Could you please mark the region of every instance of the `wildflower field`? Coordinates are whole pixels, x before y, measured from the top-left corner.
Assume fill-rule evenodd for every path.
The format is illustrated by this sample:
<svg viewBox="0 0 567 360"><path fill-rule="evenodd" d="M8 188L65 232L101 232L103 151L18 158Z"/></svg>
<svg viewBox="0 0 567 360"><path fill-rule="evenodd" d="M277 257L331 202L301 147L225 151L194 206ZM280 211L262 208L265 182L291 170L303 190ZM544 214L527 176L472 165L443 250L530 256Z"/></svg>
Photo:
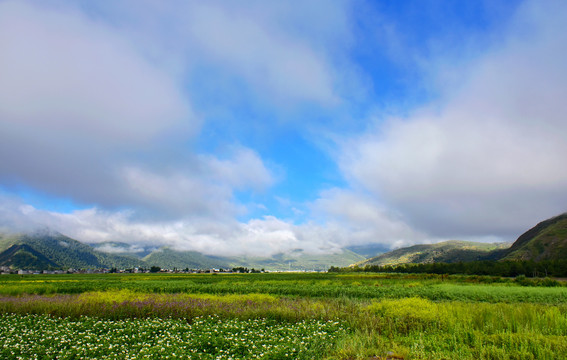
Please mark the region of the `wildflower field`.
<svg viewBox="0 0 567 360"><path fill-rule="evenodd" d="M115 274L93 275L5 275L0 277L0 358L7 359L306 359L567 359L567 286L554 280L528 282L524 280L487 277L398 274L314 274L286 273L282 274Z"/></svg>

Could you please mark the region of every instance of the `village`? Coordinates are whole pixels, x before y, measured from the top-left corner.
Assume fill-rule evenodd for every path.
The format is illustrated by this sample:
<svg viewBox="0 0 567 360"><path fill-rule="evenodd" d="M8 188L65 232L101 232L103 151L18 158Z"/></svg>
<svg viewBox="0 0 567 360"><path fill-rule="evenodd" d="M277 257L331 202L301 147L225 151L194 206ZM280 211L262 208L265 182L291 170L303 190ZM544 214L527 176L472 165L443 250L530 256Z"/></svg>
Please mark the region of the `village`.
<svg viewBox="0 0 567 360"><path fill-rule="evenodd" d="M225 274L240 273L253 273L288 272L303 272L308 273L317 272L321 272L321 270L292 270L276 271L261 269L259 270L240 267L229 269L218 268L202 269L191 269L187 268L183 269L166 269L153 266L149 268L115 269L117 268L79 269L70 268L68 269L37 270L31 269L15 269L5 266L0 266L0 275L8 275L12 274L23 275L36 275L47 274L51 275L66 274L98 274L121 273L158 273L187 274L214 274L221 273Z"/></svg>

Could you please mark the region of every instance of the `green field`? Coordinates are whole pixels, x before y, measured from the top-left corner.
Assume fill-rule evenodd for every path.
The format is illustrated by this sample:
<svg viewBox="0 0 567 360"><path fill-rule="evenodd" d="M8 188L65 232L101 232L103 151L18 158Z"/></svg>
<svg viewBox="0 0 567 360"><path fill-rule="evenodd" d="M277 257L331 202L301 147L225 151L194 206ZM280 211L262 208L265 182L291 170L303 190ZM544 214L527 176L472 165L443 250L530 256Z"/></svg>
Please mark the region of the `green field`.
<svg viewBox="0 0 567 360"><path fill-rule="evenodd" d="M0 276L0 358L5 359L142 359L146 358L219 359L429 359L565 359L567 352L567 287L553 280L531 281L488 277L399 274L316 274L283 273L277 274L152 274L58 275Z"/></svg>

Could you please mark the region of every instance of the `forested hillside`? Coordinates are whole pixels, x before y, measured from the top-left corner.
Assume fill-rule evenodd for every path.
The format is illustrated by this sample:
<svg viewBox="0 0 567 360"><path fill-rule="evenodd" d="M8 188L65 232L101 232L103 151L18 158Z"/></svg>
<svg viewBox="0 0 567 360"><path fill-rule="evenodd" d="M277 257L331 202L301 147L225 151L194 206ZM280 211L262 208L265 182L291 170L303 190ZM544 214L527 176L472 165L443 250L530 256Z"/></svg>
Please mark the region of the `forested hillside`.
<svg viewBox="0 0 567 360"><path fill-rule="evenodd" d="M8 262L5 266L11 266L15 268L28 269L36 269L37 261L32 257L34 256L40 259L47 259L48 262L42 261L52 268L75 268L79 269L90 268L110 268L114 267L123 268L130 268L144 264L140 260L133 258L108 254L96 251L90 246L53 231L46 230L28 234L0 234L0 256L7 257L14 245L19 246L33 256L25 256L31 261L27 264L20 255L17 262Z"/></svg>

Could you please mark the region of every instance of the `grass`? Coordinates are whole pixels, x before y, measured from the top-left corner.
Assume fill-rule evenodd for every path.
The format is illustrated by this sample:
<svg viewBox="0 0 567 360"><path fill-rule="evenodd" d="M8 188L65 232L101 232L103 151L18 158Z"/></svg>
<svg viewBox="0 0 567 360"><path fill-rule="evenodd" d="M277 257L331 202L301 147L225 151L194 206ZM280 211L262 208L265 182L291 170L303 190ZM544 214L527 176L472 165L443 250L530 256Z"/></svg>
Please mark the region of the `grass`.
<svg viewBox="0 0 567 360"><path fill-rule="evenodd" d="M16 275L4 276L0 278L0 295L16 296L23 294L76 294L95 291L104 291L129 290L137 292L171 294L182 293L205 294L244 294L259 293L290 297L351 298L355 299L400 298L417 296L433 300L465 300L480 301L533 302L556 304L567 302L567 292L565 287L526 287L511 280L498 278L428 275L396 274L234 274L217 275L197 274L107 274L105 275L31 275L20 277Z"/></svg>
<svg viewBox="0 0 567 360"><path fill-rule="evenodd" d="M325 346L313 345L294 354L292 358L349 360L370 358L374 356L409 359L562 359L567 352L567 286L540 287L522 286L521 282L500 278L398 274L315 274L151 275L110 275L4 276L0 280L0 314L9 314L0 319L0 326L10 329L10 322L20 318L25 324L28 316L46 316L54 321L72 321L79 325L82 321L125 322L181 321L186 324L206 318L214 318L222 322L238 322L258 321L268 327L293 327L299 324L335 324L338 330L324 342ZM267 359L289 359L289 351L278 351L256 356ZM262 339L248 340L238 343L247 349L262 343ZM19 346L27 351L36 345L30 340L22 340ZM164 342L173 342L166 333L158 336ZM242 353L233 359L255 358L248 354ZM9 340L0 340L0 348L7 348ZM200 350L203 344L184 344ZM233 341L220 347L224 352L226 346L235 345ZM97 358L89 353L82 353L85 358ZM187 358L216 358L202 355ZM169 353L171 358L185 358L176 353L175 357ZM120 355L115 358L137 358Z"/></svg>

